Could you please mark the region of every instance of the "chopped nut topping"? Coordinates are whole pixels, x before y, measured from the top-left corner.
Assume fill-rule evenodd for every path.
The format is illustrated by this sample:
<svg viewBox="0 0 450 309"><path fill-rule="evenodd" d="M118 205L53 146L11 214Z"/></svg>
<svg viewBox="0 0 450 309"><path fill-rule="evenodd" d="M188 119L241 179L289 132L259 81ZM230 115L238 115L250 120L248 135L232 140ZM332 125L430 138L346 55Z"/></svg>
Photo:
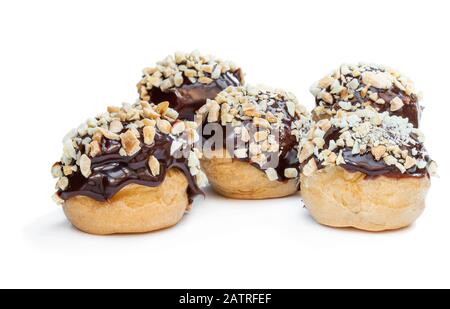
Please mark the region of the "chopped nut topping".
<svg viewBox="0 0 450 309"><path fill-rule="evenodd" d="M89 144L90 146L90 150L89 154L91 157L95 157L101 153L101 147L99 142L95 140Z"/></svg>
<svg viewBox="0 0 450 309"><path fill-rule="evenodd" d="M205 118L208 123L219 122L223 126L232 125L236 138L246 146L236 145L236 149L229 150L238 158L248 158L249 163L256 163L265 171L271 167L266 165L270 156L284 150L278 139L285 132L286 128L290 129L289 134L295 137L298 142L306 135L311 125L310 115L306 108L300 105L293 94L279 89L275 90L263 87L243 86L239 87L229 87L218 94L214 100L207 100L206 104L196 112L197 122L202 123ZM292 147L294 151L300 148L296 145ZM279 177L285 177L282 170ZM268 177L274 174L269 171Z"/></svg>
<svg viewBox="0 0 450 309"><path fill-rule="evenodd" d="M65 190L68 187L69 181L67 177L63 177L59 178L59 179L57 183L57 187L61 190Z"/></svg>
<svg viewBox="0 0 450 309"><path fill-rule="evenodd" d="M256 117L254 117L253 120L253 124L258 127L260 127L266 129L270 129L271 127L271 125L268 120L262 118Z"/></svg>
<svg viewBox="0 0 450 309"><path fill-rule="evenodd" d="M384 145L380 145L371 149L371 152L372 154L375 158L375 160L380 160L386 152L386 147Z"/></svg>
<svg viewBox="0 0 450 309"><path fill-rule="evenodd" d="M98 128L98 132L99 132L105 137L108 139L115 140L120 140L120 136L117 134L103 128Z"/></svg>
<svg viewBox="0 0 450 309"><path fill-rule="evenodd" d="M168 56L163 60L158 62L155 67L147 68L143 69L143 77L137 86L141 99L146 101L150 101L149 91L154 87L160 88L163 92L175 87L181 87L184 83L185 78L192 83L198 82L202 84L209 84L218 79L224 74L230 73L234 74L238 74L241 81L243 84L243 75L241 69L229 62L225 62L211 56L202 56L197 52L193 52L189 54L177 53L173 56Z"/></svg>
<svg viewBox="0 0 450 309"><path fill-rule="evenodd" d="M108 106L107 110L109 114L110 113L118 113L120 111L120 107L114 106Z"/></svg>
<svg viewBox="0 0 450 309"><path fill-rule="evenodd" d="M130 128L129 130L128 130L124 133L120 134L121 143L123 148L129 157L133 155L140 150L140 142L138 138L136 136Z"/></svg>
<svg viewBox="0 0 450 309"><path fill-rule="evenodd" d="M284 170L284 174L286 178L294 178L298 177L298 172L296 168L288 168Z"/></svg>
<svg viewBox="0 0 450 309"><path fill-rule="evenodd" d="M57 189L63 191L70 187L70 180L74 173L80 172L86 179L92 174L91 167L91 159L102 154L102 147L109 144L108 140L120 141L122 147L116 151L122 156L133 156L141 150L141 142L147 145L153 145L157 134L166 134L171 144L171 154L178 150L183 151L190 149L192 153L189 159L189 168L196 180L204 182L204 176L200 175L200 163L191 156L201 156L200 151L193 151L194 143L198 141L197 124L192 121L177 121L178 113L170 108L166 102L158 105L143 101L132 104L124 103L122 107L108 107L108 112L89 119L75 130L71 130L63 140L63 154L60 161L52 166L52 174L57 180ZM156 176L156 167L152 165L152 171ZM117 143L112 143L114 150ZM173 126L169 122L173 122Z"/></svg>
<svg viewBox="0 0 450 309"><path fill-rule="evenodd" d="M265 170L265 172L267 176L270 181L274 181L278 179L278 175L275 169L273 168L269 168Z"/></svg>
<svg viewBox="0 0 450 309"><path fill-rule="evenodd" d="M265 141L268 137L269 133L266 131L257 131L259 132L255 132L254 136L254 140L257 142Z"/></svg>
<svg viewBox="0 0 450 309"><path fill-rule="evenodd" d="M380 72L376 73L371 71L367 71L362 74L362 82L367 85L370 85L376 88L384 89L388 89L393 86L392 85L392 76L387 73L383 72Z"/></svg>
<svg viewBox="0 0 450 309"><path fill-rule="evenodd" d="M410 79L391 69L383 66L362 63L357 65L342 65L340 70L335 71L320 80L311 87L311 93L315 96L316 100L317 106L314 110L314 114L327 117L335 115L341 109L348 111L353 111L357 109L362 109L371 104L374 108L378 109L377 105L389 104L389 111L397 111L405 104L417 103L420 99L420 92L416 91ZM398 95L390 102L386 102L385 99L394 93ZM379 110L386 110L380 106Z"/></svg>
<svg viewBox="0 0 450 309"><path fill-rule="evenodd" d="M412 158L414 157L408 156L407 156L405 160L404 168L409 169L416 165L416 159Z"/></svg>
<svg viewBox="0 0 450 309"><path fill-rule="evenodd" d="M390 103L390 110L392 111L396 111L402 108L404 104L402 100L398 97L396 97L392 99Z"/></svg>
<svg viewBox="0 0 450 309"><path fill-rule="evenodd" d="M172 127L169 121L161 119L158 119L156 123L157 127L161 132L165 134L169 134L171 131Z"/></svg>
<svg viewBox="0 0 450 309"><path fill-rule="evenodd" d="M238 158L247 158L247 151L249 151L245 148L239 148L241 149L237 149L234 151L234 155Z"/></svg>
<svg viewBox="0 0 450 309"><path fill-rule="evenodd" d="M64 176L68 176L72 174L74 171L72 166L66 165L64 166L63 167L63 172Z"/></svg>
<svg viewBox="0 0 450 309"><path fill-rule="evenodd" d="M299 158L299 162L302 163L311 156L313 155L314 151L314 144L311 142L307 142L302 148L300 152Z"/></svg>
<svg viewBox="0 0 450 309"><path fill-rule="evenodd" d="M80 158L80 170L82 174L85 178L88 178L90 176L91 172L91 161L87 155L86 154L82 154Z"/></svg>
<svg viewBox="0 0 450 309"><path fill-rule="evenodd" d="M156 157L152 156L150 156L148 162L149 167L152 175L154 176L158 176L160 173L160 164Z"/></svg>
<svg viewBox="0 0 450 309"><path fill-rule="evenodd" d="M185 123L181 121L175 123L172 127L171 133L174 135L178 135L184 132L186 128Z"/></svg>
<svg viewBox="0 0 450 309"><path fill-rule="evenodd" d="M159 119L161 115L157 112L151 107L146 107L148 108L144 108L143 111L144 116L149 118L152 119Z"/></svg>
<svg viewBox="0 0 450 309"><path fill-rule="evenodd" d="M154 126L146 126L143 128L143 132L144 142L146 145L151 145L154 141L155 136L156 134L156 130Z"/></svg>
<svg viewBox="0 0 450 309"><path fill-rule="evenodd" d="M59 163L55 163L52 167L51 171L52 175L54 178L58 178L63 176L62 167L61 169L61 164Z"/></svg>
<svg viewBox="0 0 450 309"><path fill-rule="evenodd" d="M329 120L330 126L324 124L322 120L314 124L307 136L306 140L302 141L299 162L304 162L313 156L308 163L313 159L320 163L320 169L324 166L346 164L343 155L344 150L356 157L370 152L376 161L383 161L386 165L395 167L403 174L409 169L417 165L418 169L423 169L432 163L423 145L423 134L410 123L408 119L389 115L389 112L379 113L371 106L351 112L340 111ZM304 166L307 170L305 175L311 173L311 167ZM322 140L325 135L327 140Z"/></svg>

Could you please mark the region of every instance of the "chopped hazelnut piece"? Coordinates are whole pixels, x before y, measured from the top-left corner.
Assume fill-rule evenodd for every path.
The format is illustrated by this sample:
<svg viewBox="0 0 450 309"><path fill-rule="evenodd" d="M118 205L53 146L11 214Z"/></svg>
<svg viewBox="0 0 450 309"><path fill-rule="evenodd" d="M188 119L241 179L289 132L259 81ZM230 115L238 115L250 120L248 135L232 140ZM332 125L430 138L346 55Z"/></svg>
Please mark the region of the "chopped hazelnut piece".
<svg viewBox="0 0 450 309"><path fill-rule="evenodd" d="M392 85L392 79L388 73L381 72L377 73L371 72L373 71L367 71L369 72L364 72L362 75L362 80L364 84L373 86L373 87L381 89L388 89L393 86Z"/></svg>
<svg viewBox="0 0 450 309"><path fill-rule="evenodd" d="M101 153L101 147L99 142L95 140L89 144L90 146L90 150L89 154L91 157L95 157Z"/></svg>
<svg viewBox="0 0 450 309"><path fill-rule="evenodd" d="M123 127L122 122L118 120L114 120L110 123L109 130L113 133L118 133L122 131Z"/></svg>
<svg viewBox="0 0 450 309"><path fill-rule="evenodd" d="M139 140L134 133L133 130L129 129L124 133L120 134L121 143L123 148L128 156L131 156L138 152L141 149Z"/></svg>
<svg viewBox="0 0 450 309"><path fill-rule="evenodd" d="M158 128L162 133L166 134L170 134L172 127L169 121L161 119L157 119L157 123L156 124Z"/></svg>
<svg viewBox="0 0 450 309"><path fill-rule="evenodd" d="M381 159L386 152L386 147L383 145L379 145L379 146L372 148L371 151L372 154L377 161Z"/></svg>
<svg viewBox="0 0 450 309"><path fill-rule="evenodd" d="M53 177L56 178L62 177L63 173L62 174L61 164L59 163L55 163L52 167L51 172Z"/></svg>
<svg viewBox="0 0 450 309"><path fill-rule="evenodd" d="M273 168L268 168L265 172L267 176L270 181L274 181L278 179L278 175L275 169Z"/></svg>
<svg viewBox="0 0 450 309"><path fill-rule="evenodd" d="M116 113L120 111L120 107L114 106L108 106L107 111L110 113Z"/></svg>
<svg viewBox="0 0 450 309"><path fill-rule="evenodd" d="M416 165L416 161L413 157L409 156L406 156L404 167L407 169L409 169L415 166Z"/></svg>
<svg viewBox="0 0 450 309"><path fill-rule="evenodd" d="M287 178L296 178L298 176L298 172L296 168L288 168L284 170L284 176Z"/></svg>
<svg viewBox="0 0 450 309"><path fill-rule="evenodd" d="M72 174L73 172L72 166L66 165L63 168L63 174L66 176L68 176Z"/></svg>
<svg viewBox="0 0 450 309"><path fill-rule="evenodd" d="M143 129L144 144L149 145L153 143L156 134L156 130L154 126L145 126Z"/></svg>
<svg viewBox="0 0 450 309"><path fill-rule="evenodd" d="M390 110L392 111L396 111L401 109L404 105L403 101L398 97L396 97L392 99L390 103Z"/></svg>
<svg viewBox="0 0 450 309"><path fill-rule="evenodd" d="M254 137L255 141L258 142L265 141L268 137L269 133L266 131L257 131L259 132L255 132Z"/></svg>
<svg viewBox="0 0 450 309"><path fill-rule="evenodd" d="M152 175L154 176L158 176L160 173L160 164L156 157L152 156L150 156L148 161L148 165L150 169Z"/></svg>
<svg viewBox="0 0 450 309"><path fill-rule="evenodd" d="M160 118L160 114L153 109L154 108L148 107L143 109L144 116L151 119L156 119Z"/></svg>
<svg viewBox="0 0 450 309"><path fill-rule="evenodd" d="M91 172L91 161L87 155L83 154L80 158L80 170L82 174L85 178L88 178L90 176Z"/></svg>
<svg viewBox="0 0 450 309"><path fill-rule="evenodd" d="M61 190L63 191L68 187L69 181L67 177L63 177L59 178L59 179L57 183L57 187Z"/></svg>
<svg viewBox="0 0 450 309"><path fill-rule="evenodd" d="M172 127L171 133L174 135L178 135L184 132L186 128L185 125L185 123L181 121L177 121Z"/></svg>

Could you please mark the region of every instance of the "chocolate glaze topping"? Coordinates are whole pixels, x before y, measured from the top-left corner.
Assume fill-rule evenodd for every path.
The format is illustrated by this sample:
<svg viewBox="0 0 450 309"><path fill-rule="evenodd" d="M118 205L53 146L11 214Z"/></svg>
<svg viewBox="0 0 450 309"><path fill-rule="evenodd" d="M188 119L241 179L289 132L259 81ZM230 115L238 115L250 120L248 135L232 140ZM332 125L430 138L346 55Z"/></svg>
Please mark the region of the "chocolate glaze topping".
<svg viewBox="0 0 450 309"><path fill-rule="evenodd" d="M352 154L352 149L347 148L342 151L342 156L346 163L338 165L351 172L360 172L367 175L367 177L385 176L394 178L415 177L421 177L428 176L428 172L426 168L420 169L416 166L406 170L405 173L401 173L399 169L395 166L386 164L383 160L375 160L374 156L370 152L362 154ZM339 130L335 128L331 128L324 137L326 147L328 147L331 140L336 140L339 136ZM414 146L402 146L402 150L410 150L414 148L421 151L424 145L418 144ZM317 159L318 168L324 168ZM428 156L426 159L429 160Z"/></svg>
<svg viewBox="0 0 450 309"><path fill-rule="evenodd" d="M354 97L349 101L353 105L357 103L361 103L361 106L365 106L368 104L380 112L388 111L390 114L406 118L412 123L414 127L418 128L422 110L422 107L420 106L416 95L412 94L408 96L405 92L395 87L386 90L373 87L369 87L368 90L378 94L378 97L382 99L386 102L389 102L396 97L400 98L404 104L399 110L394 111L390 111L390 104L387 103L383 104L379 104L371 100L366 97L362 97L359 92L355 92ZM330 106L332 109L337 110L341 109L337 102ZM321 100L316 100L316 105Z"/></svg>
<svg viewBox="0 0 450 309"><path fill-rule="evenodd" d="M153 87L148 93L152 102L157 103L167 101L170 103L170 107L176 110L179 114L179 119L194 120L195 113L199 108L205 104L207 99L214 99L217 94L229 86L237 86L241 84L241 72L239 68L235 73L226 72L217 79L208 84L203 84L199 82L192 83L188 78L184 77L183 84L179 87L173 87L164 91L157 87Z"/></svg>
<svg viewBox="0 0 450 309"><path fill-rule="evenodd" d="M359 109L353 112L337 111L336 115L329 119L325 118L315 122L307 138L301 144L300 160L303 174L310 177L316 170L331 166L339 166L351 172L360 172L369 177L383 176L396 178L413 177L428 177L436 174L436 163L431 160L424 146L424 136L422 132L411 124L408 119L391 115L387 112L379 113L370 106L363 109Z"/></svg>
<svg viewBox="0 0 450 309"><path fill-rule="evenodd" d="M271 98L275 93L261 91L257 96L260 95L256 101L259 109L259 101L269 101L263 112L257 116L263 118L269 114L278 116L279 121L269 129L270 135L274 135L277 145L276 150L270 149L266 151L263 149L259 155L265 158L265 160L259 161L254 161L251 154L244 157L240 157L235 154L235 150L245 148L249 154L251 147L250 145L255 143L254 133L262 129L256 127L254 118L240 114L233 116L240 124L233 126L231 122L225 124L219 120L223 131L223 136L222 145L216 145L224 148L228 146L228 150L233 160L237 160L249 163L260 170L265 171L270 168L274 169L278 177L277 180L283 182L292 178L285 175L286 169L295 169L299 175L298 144L301 135L306 133L310 125L310 121L309 114L305 112L300 119L297 113L291 114L288 109L287 104L288 99L275 95L276 99ZM242 141L242 133L234 132L236 127L246 130L249 134L249 141ZM211 136L205 134L203 130L203 140L214 139L215 131ZM239 104L235 105L231 104L231 108L239 110ZM227 114L222 110L221 118L226 118ZM203 129L209 124L206 121L203 125ZM249 99L246 100L253 101L255 98ZM292 100L288 103L294 104ZM229 149L231 145L233 149Z"/></svg>
<svg viewBox="0 0 450 309"><path fill-rule="evenodd" d="M323 79L313 86L312 91L316 98L316 105L324 107L334 112L341 109L340 102L343 101L350 102L353 108L362 108L370 106L380 112L386 111L393 115L409 119L415 128L418 128L422 109L419 103L419 98L417 93L414 89L411 81L397 72L382 66L361 64L356 66L348 66L344 65L338 70ZM392 99L399 98L403 104L401 107L392 107ZM373 74L369 77L363 78L366 73ZM376 79L379 74L379 80Z"/></svg>
<svg viewBox="0 0 450 309"><path fill-rule="evenodd" d="M273 113L282 112L284 116L282 126L277 131L279 138L280 151L278 154L278 163L275 167L269 163L260 165L260 164L254 162L250 162L250 157L242 158L237 158L231 153L233 160L238 160L244 162L249 162L253 166L263 171L272 166L276 171L277 172L279 181L285 181L290 180L284 176L284 170L288 168L293 168L298 169L298 153L297 149L298 143L295 136L291 134L291 126L294 118L290 116L283 105L286 102L278 102L268 107L267 110ZM239 141L240 137L236 135L230 125L228 125L228 129L224 126L222 126L224 132L229 133L224 135L222 148L228 145L238 145L240 142L241 146L243 141ZM250 132L255 130L252 120L242 120L242 126L244 127ZM268 152L261 152L269 158L272 155ZM248 150L249 146L249 141L244 145ZM203 137L207 140L206 136Z"/></svg>
<svg viewBox="0 0 450 309"><path fill-rule="evenodd" d="M56 163L52 167L52 176L58 179L56 186L58 191L53 195L55 202L60 204L72 197L79 195L87 196L100 201L105 201L112 198L118 191L128 184L138 184L151 187L159 186L164 180L169 169L175 168L183 172L188 182L187 194L191 201L194 195L203 194L199 187L206 183L206 177L200 169L199 157L200 153L195 147L195 143L198 139L197 124L193 122L176 120L177 112L169 107L167 102L163 102L157 105L141 101L133 104L124 103L122 107L109 106L106 113L99 114L94 118L90 118L76 129L72 130L64 137L61 161Z"/></svg>
<svg viewBox="0 0 450 309"><path fill-rule="evenodd" d="M92 173L87 179L78 171L68 176L69 184L67 188L63 191L59 190L58 193L63 200L79 195L87 196L100 201L105 201L109 199L124 187L129 184L138 184L153 187L159 186L163 181L169 168L176 168L180 170L184 173L189 184L187 192L191 203L193 196L199 194L203 194L190 173L187 161L184 157L177 159L170 154L170 150L173 140L169 135L157 133L155 137L155 143L149 146L141 142L141 150L132 156L123 156L119 154L121 143L115 140L103 139L101 144L102 154L93 158L91 164ZM148 159L151 155L155 156L160 163L160 175L154 176L150 173L148 165Z"/></svg>

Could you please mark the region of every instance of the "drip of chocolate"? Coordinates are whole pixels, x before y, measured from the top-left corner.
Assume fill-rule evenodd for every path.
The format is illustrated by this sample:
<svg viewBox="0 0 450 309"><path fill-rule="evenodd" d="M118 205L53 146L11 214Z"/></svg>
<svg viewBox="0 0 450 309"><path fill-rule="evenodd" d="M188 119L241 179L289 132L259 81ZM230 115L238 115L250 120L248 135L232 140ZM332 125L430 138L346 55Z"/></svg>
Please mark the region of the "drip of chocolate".
<svg viewBox="0 0 450 309"><path fill-rule="evenodd" d="M64 201L75 196L82 195L87 196L99 201L105 201L112 198L121 189L129 184L138 184L151 187L159 186L163 182L167 172L171 168L176 168L182 171L187 179L189 184L187 192L189 197L190 203L195 195L203 193L197 185L193 177L190 173L186 157L176 158L170 154L172 140L168 135L157 133L155 137L155 142L150 146L146 145L141 141L141 150L132 156L121 156L119 152L121 145L120 141L106 139L102 139L101 147L102 151L101 155L92 158L91 165L92 174L86 179L79 170L71 175L67 176L69 180L69 186L63 191L57 192ZM160 174L154 177L150 172L148 166L148 159L151 155L155 156L160 163ZM143 136L142 131L140 135Z"/></svg>
<svg viewBox="0 0 450 309"><path fill-rule="evenodd" d="M235 73L226 72L217 79L215 79L209 84L203 84L198 82L192 83L188 78L184 77L184 83L179 87L174 87L164 91L157 87L153 87L149 92L151 102L157 104L164 101L168 101L170 107L179 112L179 119L194 120L195 111L205 104L207 99L214 99L218 93L230 86L239 86L241 82L241 73L239 69L234 72Z"/></svg>
<svg viewBox="0 0 450 309"><path fill-rule="evenodd" d="M295 136L291 134L291 126L294 119L288 112L284 102L277 102L267 107L267 111L268 111L274 114L282 112L284 116L281 128L278 129L278 141L280 149L278 153L278 164L275 166L271 166L270 162L262 166L254 162L250 162L249 157L243 158L237 158L231 153L233 160L238 160L242 162L247 162L262 171L266 170L269 167L273 167L277 173L279 181L288 181L289 179L285 177L284 170L288 168L296 168L298 171L299 164L297 147L298 143ZM222 147L226 148L226 145L236 145L243 144L239 136L236 136L233 129L229 123L228 125L228 129L224 126L222 126L223 132L228 134L223 134L223 142ZM252 120L241 120L241 126L246 128L250 133L254 129ZM262 152L269 158L273 155L268 152ZM203 135L204 141L208 139L208 136ZM245 143L247 150L250 143Z"/></svg>
<svg viewBox="0 0 450 309"><path fill-rule="evenodd" d="M383 176L395 178L412 177L423 177L428 175L426 168L420 169L416 166L409 169L404 173L401 173L399 169L393 165L389 165L384 162L384 160L375 160L374 156L370 152L363 154L352 154L352 149L343 149L342 155L346 163L339 166L351 172L360 172L370 177ZM338 138L340 134L338 129L334 128L329 130L324 137L325 141L325 148L328 148L330 141ZM412 148L421 149L422 145L416 144L418 145L406 147L404 146L400 148L411 150ZM315 160L319 169L326 167L321 165L319 161Z"/></svg>

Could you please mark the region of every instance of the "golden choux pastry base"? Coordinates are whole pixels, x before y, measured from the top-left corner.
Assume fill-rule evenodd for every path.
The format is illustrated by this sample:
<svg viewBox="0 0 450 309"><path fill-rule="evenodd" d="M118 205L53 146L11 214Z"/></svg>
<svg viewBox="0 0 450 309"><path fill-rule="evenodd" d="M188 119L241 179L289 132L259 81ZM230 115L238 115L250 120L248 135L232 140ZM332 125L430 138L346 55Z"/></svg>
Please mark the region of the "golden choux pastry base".
<svg viewBox="0 0 450 309"><path fill-rule="evenodd" d="M229 198L254 200L276 198L292 195L298 191L298 179L293 179L285 182L275 181L270 181L264 172L260 170L248 163L232 159L229 154L222 156L220 151L215 151L213 157L207 159L205 158L201 160L201 166L214 190L221 195Z"/></svg>
<svg viewBox="0 0 450 309"><path fill-rule="evenodd" d="M391 178L383 176L367 179L364 174L357 172L349 172L339 166L332 166L318 171L308 177L301 175L301 191L304 202L314 219L321 224L334 227L351 227L368 231L379 231L403 228L413 223L421 214L425 207L425 198L430 186L430 181L428 177L415 178L411 177L398 178Z"/></svg>
<svg viewBox="0 0 450 309"><path fill-rule="evenodd" d="M172 226L179 222L189 204L187 193L186 193L188 182L184 174L180 171L176 169L169 169L163 182L159 187L150 187L141 185L133 184L128 185L123 188L108 201L101 202L85 196L78 196L68 199L63 205L64 213L72 224L79 229L88 233L102 235L121 233L139 233L148 232L165 228Z"/></svg>

